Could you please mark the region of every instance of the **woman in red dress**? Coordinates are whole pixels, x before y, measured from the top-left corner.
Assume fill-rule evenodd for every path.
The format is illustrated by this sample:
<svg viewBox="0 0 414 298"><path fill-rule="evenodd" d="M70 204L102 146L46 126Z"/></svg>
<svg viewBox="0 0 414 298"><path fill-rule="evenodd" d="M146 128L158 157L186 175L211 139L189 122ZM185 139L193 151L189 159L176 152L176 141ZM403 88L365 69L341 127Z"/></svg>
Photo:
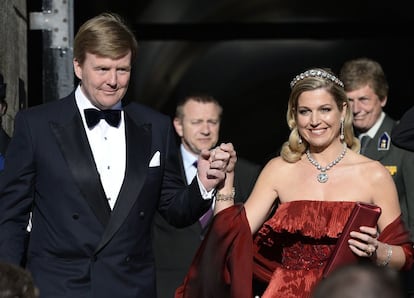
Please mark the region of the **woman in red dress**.
<svg viewBox="0 0 414 298"><path fill-rule="evenodd" d="M291 131L289 139L283 146L280 156L272 158L263 169L250 196L244 205L234 205L233 172L230 164L225 185L217 195L215 209L216 216L208 234L198 252L183 285L176 291L176 297L250 298L253 294L251 280L256 278L267 285L261 298L278 297L310 297L315 286L323 277L323 271L356 201L378 205L383 210L376 226L361 226L359 230L350 232L349 248L355 255L378 265L402 270L410 268L413 262L413 247L403 223L396 188L388 171L378 162L359 154L360 143L354 136L352 126L352 116L342 82L331 72L325 69L311 69L295 77L290 84L292 89L288 104L287 121Z"/></svg>

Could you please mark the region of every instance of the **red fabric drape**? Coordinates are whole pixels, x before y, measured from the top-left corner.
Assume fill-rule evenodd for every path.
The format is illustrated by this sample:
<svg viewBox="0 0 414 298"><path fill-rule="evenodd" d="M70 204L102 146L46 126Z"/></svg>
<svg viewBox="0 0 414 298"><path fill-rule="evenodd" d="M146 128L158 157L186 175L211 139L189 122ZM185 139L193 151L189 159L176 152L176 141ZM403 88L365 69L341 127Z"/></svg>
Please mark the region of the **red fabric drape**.
<svg viewBox="0 0 414 298"><path fill-rule="evenodd" d="M413 243L409 239L409 231L405 228L403 220L401 215L399 217L387 226L380 234L378 238L379 241L393 245L397 245L402 246L405 254L406 258L405 264L401 270L410 270L413 264L413 256L414 252Z"/></svg>
<svg viewBox="0 0 414 298"><path fill-rule="evenodd" d="M215 216L206 237L199 248L182 286L177 289L174 298L252 298L252 273L253 255L252 250L253 242L250 228L248 224L243 205L237 204L224 210Z"/></svg>

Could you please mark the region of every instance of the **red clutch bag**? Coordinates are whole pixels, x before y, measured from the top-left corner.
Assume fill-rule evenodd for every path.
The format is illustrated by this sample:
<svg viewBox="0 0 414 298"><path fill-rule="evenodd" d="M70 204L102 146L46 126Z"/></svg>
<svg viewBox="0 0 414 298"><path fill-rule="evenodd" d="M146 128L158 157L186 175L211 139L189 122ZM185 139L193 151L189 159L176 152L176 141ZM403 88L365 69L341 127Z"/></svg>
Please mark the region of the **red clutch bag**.
<svg viewBox="0 0 414 298"><path fill-rule="evenodd" d="M348 240L350 239L350 235L349 235L351 231L359 231L359 226L366 226L373 227L377 225L377 221L381 213L381 208L376 205L367 203L357 202L354 208L351 213L349 218L338 240L334 250L327 264L324 269L323 276L324 277L328 276L332 271L339 267L344 265L358 262L359 256L353 253L349 247Z"/></svg>

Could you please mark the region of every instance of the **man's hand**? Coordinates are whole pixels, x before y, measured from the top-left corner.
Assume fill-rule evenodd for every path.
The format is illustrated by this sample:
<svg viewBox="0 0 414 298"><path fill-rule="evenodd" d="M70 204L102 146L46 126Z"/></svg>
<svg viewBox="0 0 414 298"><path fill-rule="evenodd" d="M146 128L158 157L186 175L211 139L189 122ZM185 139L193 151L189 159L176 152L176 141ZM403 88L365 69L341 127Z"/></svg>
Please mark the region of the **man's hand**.
<svg viewBox="0 0 414 298"><path fill-rule="evenodd" d="M222 143L218 148L223 151L229 153L229 159L227 165L226 172L229 173L233 172L237 161L237 155L232 144L233 143Z"/></svg>
<svg viewBox="0 0 414 298"><path fill-rule="evenodd" d="M234 167L237 160L236 151L231 143L223 143L211 150L203 150L200 155L198 161L198 176L206 190L209 191L218 186L226 177L226 173L234 172Z"/></svg>

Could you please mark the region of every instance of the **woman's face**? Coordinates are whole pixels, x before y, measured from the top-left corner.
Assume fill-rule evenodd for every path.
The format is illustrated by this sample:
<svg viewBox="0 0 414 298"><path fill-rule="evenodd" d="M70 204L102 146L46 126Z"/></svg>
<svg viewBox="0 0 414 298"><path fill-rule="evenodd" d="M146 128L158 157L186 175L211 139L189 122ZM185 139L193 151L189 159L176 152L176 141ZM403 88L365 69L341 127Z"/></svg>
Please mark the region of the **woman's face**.
<svg viewBox="0 0 414 298"><path fill-rule="evenodd" d="M319 88L311 91L305 91L299 96L296 117L297 127L300 135L304 139L313 147L325 147L332 143L335 139L339 138L341 119L344 119L346 110L345 104L342 111L339 110L333 96L323 88Z"/></svg>

